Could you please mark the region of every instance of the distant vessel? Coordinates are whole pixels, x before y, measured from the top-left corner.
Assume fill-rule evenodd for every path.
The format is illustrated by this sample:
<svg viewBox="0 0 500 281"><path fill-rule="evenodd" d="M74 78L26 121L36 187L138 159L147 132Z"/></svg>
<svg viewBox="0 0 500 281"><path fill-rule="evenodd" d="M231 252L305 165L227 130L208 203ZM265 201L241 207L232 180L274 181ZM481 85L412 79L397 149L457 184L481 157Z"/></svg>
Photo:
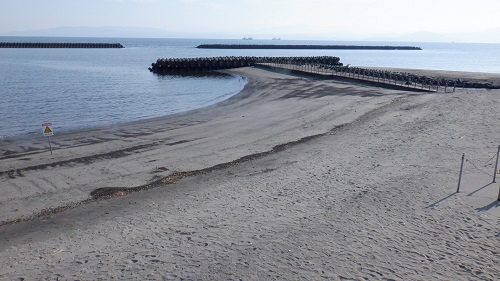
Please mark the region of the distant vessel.
<svg viewBox="0 0 500 281"><path fill-rule="evenodd" d="M274 37L276 38L272 38L272 40L281 40L281 38L277 37L279 38Z"/></svg>
<svg viewBox="0 0 500 281"><path fill-rule="evenodd" d="M251 37L246 37L242 38L242 40L253 40L253 38Z"/></svg>

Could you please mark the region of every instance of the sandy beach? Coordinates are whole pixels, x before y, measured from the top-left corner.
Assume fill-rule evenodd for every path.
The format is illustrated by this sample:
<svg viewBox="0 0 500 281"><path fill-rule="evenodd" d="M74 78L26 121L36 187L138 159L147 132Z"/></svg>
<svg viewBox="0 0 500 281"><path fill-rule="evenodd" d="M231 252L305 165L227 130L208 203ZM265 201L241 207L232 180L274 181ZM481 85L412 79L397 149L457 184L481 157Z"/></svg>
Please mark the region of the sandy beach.
<svg viewBox="0 0 500 281"><path fill-rule="evenodd" d="M325 80L282 74L255 68L240 68L228 72L248 78L248 83L242 92L216 105L180 114L121 125L55 135L53 139L54 152L51 156L45 137L0 140L0 280L388 280L498 280L500 273L500 177L493 183L496 155L500 140L500 90L458 89L453 93L421 93L382 88L348 81ZM462 78L500 81L500 74L460 73ZM465 161L460 191L456 194L461 158L464 153ZM93 199L103 193L117 197L103 200ZM454 76L458 73L433 71L428 73ZM126 194L127 188L141 191Z"/></svg>

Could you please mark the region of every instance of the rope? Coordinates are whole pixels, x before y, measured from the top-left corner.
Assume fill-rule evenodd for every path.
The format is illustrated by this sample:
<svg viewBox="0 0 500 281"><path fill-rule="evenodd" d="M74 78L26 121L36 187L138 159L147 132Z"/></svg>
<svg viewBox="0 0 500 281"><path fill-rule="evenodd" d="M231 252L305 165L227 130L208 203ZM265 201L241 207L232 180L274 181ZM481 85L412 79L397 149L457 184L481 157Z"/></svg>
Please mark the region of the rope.
<svg viewBox="0 0 500 281"><path fill-rule="evenodd" d="M485 163L483 167L484 167L492 160L498 155L498 149L497 152L486 162Z"/></svg>
<svg viewBox="0 0 500 281"><path fill-rule="evenodd" d="M491 173L488 173L482 170L475 165L472 160L468 159L466 159L466 162L470 162L473 167L479 171L489 176L491 176Z"/></svg>

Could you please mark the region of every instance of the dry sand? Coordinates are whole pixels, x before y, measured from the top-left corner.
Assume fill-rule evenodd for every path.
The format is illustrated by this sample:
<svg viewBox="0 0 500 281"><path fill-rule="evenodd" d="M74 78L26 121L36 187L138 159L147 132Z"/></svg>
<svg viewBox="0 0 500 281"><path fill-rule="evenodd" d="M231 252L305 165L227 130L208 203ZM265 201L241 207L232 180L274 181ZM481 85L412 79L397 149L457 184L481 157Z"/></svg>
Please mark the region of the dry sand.
<svg viewBox="0 0 500 281"><path fill-rule="evenodd" d="M47 152L45 139L3 140L0 144L0 240L0 279L58 280L162 280L320 280L498 280L500 273L500 204L497 200L500 183L492 183L495 155L499 144L500 90L459 90L454 93L415 93L385 89L354 83L317 80L274 73L253 68L230 71L249 78L249 83L241 93L218 105L181 114L114 127L56 135L54 156ZM107 187L138 187L156 181L155 188L103 201L90 201L92 190ZM176 172L202 171L171 184L161 184L161 180ZM466 156L461 192L455 194L462 153ZM51 210L62 206L73 207L51 215Z"/></svg>

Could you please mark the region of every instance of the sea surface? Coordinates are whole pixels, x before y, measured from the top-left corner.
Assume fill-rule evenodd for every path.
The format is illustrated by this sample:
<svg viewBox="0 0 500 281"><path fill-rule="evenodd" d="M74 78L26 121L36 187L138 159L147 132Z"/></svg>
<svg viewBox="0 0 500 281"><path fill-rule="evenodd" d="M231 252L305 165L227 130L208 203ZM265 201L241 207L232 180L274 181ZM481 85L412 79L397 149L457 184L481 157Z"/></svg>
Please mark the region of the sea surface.
<svg viewBox="0 0 500 281"><path fill-rule="evenodd" d="M244 40L169 39L91 38L0 37L0 42L94 42L121 43L126 48L118 49L0 49L0 138L5 138L29 135L38 136L42 134L42 123L51 122L56 137L58 133L163 116L215 104L241 91L246 82L245 78L230 75L162 76L149 72L148 67L159 58L215 57L222 56L339 56L342 63L358 66L392 67L500 73L500 44L432 43L317 41L279 40ZM199 44L294 44L391 45L420 46L423 51L349 50L224 50L196 49Z"/></svg>

